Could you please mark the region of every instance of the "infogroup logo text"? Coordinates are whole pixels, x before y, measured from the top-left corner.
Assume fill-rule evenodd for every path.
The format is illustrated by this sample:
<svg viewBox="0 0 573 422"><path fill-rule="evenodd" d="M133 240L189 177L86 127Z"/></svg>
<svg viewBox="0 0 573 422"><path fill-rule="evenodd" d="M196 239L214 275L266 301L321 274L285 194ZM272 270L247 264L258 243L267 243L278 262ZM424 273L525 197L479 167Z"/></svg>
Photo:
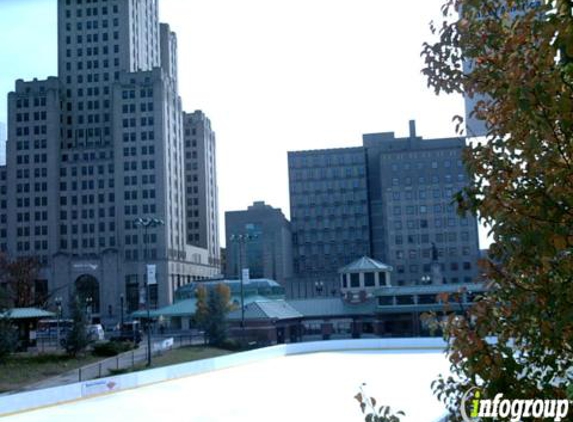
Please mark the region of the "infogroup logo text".
<svg viewBox="0 0 573 422"><path fill-rule="evenodd" d="M477 387L473 387L465 393L462 399L460 411L465 422L472 422L485 420L482 418L495 418L498 420L508 420L512 422L518 422L525 418L533 417L552 420L556 422L562 421L569 411L569 401L566 399L555 400L541 399L503 399L503 393L497 393L493 399L484 399L481 392Z"/></svg>

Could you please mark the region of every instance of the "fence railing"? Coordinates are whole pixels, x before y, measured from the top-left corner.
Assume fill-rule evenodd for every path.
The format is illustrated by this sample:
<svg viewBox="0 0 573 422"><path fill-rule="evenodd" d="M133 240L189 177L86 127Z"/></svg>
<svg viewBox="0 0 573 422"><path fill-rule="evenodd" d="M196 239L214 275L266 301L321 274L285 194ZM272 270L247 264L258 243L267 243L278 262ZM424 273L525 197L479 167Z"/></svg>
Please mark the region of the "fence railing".
<svg viewBox="0 0 573 422"><path fill-rule="evenodd" d="M76 370L77 374L77 381L83 381L107 376L115 371L128 370L138 365L142 365L146 362L148 354L147 344L145 338L138 348L83 367ZM202 333L159 337L152 338L151 353L152 357L160 355L174 348L193 345L199 345L204 344L204 337Z"/></svg>

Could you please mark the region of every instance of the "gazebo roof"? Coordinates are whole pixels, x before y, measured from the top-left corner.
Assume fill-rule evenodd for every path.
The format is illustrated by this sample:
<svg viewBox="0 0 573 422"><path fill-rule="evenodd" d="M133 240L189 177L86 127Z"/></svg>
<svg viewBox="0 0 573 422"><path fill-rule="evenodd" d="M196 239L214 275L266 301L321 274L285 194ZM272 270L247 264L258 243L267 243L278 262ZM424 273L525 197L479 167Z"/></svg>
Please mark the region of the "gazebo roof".
<svg viewBox="0 0 573 422"><path fill-rule="evenodd" d="M49 312L41 309L35 308L14 308L8 310L5 312L0 312L0 317L6 317L14 320L19 319L33 319L48 318L56 316L53 312Z"/></svg>
<svg viewBox="0 0 573 422"><path fill-rule="evenodd" d="M244 314L246 319L260 319L281 320L301 318L304 316L287 302L281 299L282 300L268 300L251 302L245 306ZM236 309L227 316L231 320L237 320L241 319L241 313L240 309Z"/></svg>
<svg viewBox="0 0 573 422"><path fill-rule="evenodd" d="M392 271L392 267L369 257L363 256L363 257L343 267L339 271L339 273L348 273L369 272Z"/></svg>

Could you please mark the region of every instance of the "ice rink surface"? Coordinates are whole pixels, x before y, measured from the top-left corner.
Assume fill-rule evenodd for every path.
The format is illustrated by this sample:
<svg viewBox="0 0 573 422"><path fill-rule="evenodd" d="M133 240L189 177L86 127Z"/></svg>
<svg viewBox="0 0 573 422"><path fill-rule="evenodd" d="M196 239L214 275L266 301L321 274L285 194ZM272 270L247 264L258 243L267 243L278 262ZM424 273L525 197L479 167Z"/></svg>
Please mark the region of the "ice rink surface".
<svg viewBox="0 0 573 422"><path fill-rule="evenodd" d="M222 422L337 421L352 422L365 420L354 397L362 383L366 383L366 391L381 404L390 404L393 409L405 411L407 415L401 421L412 422L433 422L444 413L444 408L431 393L430 384L440 373L447 374L449 365L442 352L399 352L355 351L351 352L325 352L274 358L253 363L173 380L133 389L49 407L0 418L2 422L113 422L121 420L139 422L180 422L205 421Z"/></svg>

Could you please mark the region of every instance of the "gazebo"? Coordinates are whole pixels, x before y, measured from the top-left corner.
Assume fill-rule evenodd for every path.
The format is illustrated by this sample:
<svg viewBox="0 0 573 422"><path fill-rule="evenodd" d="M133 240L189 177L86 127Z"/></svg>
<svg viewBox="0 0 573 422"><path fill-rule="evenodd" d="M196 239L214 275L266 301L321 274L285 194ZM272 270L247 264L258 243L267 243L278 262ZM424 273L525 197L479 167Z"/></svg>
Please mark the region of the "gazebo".
<svg viewBox="0 0 573 422"><path fill-rule="evenodd" d="M346 301L354 303L359 302L363 302L374 297L374 291L382 287L391 287L390 276L392 267L371 258L365 256L343 267L339 270L340 278L340 286L341 292Z"/></svg>

